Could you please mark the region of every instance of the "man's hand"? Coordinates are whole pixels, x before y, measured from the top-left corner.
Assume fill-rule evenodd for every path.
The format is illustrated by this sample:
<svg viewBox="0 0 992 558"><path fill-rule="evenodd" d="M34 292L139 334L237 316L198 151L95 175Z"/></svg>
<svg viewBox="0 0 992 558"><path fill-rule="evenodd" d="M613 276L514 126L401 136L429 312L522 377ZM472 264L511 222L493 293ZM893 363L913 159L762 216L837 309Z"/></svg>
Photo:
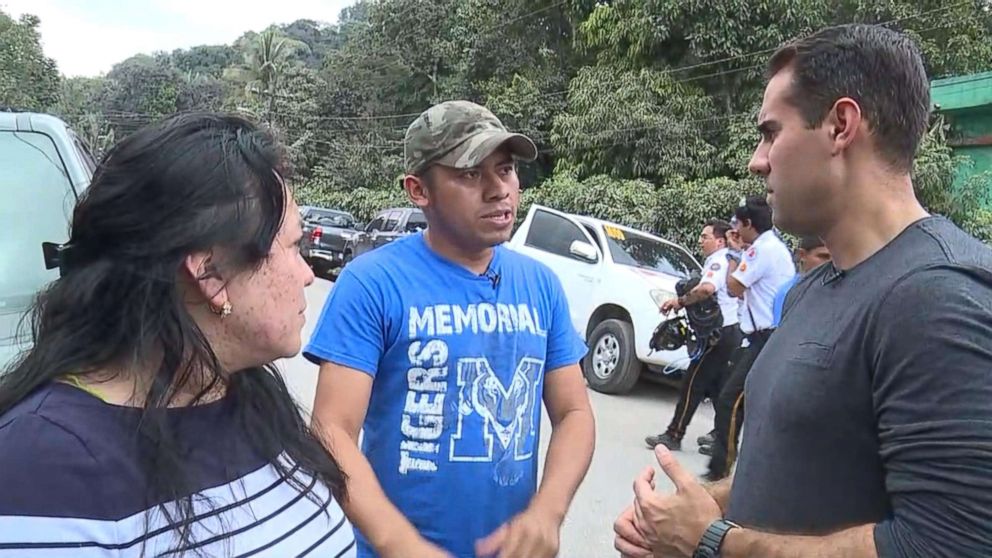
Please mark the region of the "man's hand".
<svg viewBox="0 0 992 558"><path fill-rule="evenodd" d="M661 307L661 313L665 314L669 314L674 311L676 312L682 309L683 307L678 299L670 299L663 303Z"/></svg>
<svg viewBox="0 0 992 558"><path fill-rule="evenodd" d="M734 250L741 250L745 248L745 244L741 236L739 231L733 229L727 230L726 237L727 245Z"/></svg>
<svg viewBox="0 0 992 558"><path fill-rule="evenodd" d="M704 532L712 522L722 517L719 505L697 481L693 475L683 469L668 449L660 445L655 448L656 457L662 469L675 485L676 491L674 495L662 496L654 491L653 484L655 470L649 467L635 480L634 526L650 545L656 556L691 558Z"/></svg>
<svg viewBox="0 0 992 558"><path fill-rule="evenodd" d="M651 546L644 537L637 529L635 525L635 506L632 504L619 516L614 525L614 530L616 534L615 541L615 549L618 550L623 558L652 558L652 553Z"/></svg>
<svg viewBox="0 0 992 558"><path fill-rule="evenodd" d="M476 554L481 558L554 558L559 551L561 522L557 517L533 508L529 508L515 517L488 536L476 543Z"/></svg>

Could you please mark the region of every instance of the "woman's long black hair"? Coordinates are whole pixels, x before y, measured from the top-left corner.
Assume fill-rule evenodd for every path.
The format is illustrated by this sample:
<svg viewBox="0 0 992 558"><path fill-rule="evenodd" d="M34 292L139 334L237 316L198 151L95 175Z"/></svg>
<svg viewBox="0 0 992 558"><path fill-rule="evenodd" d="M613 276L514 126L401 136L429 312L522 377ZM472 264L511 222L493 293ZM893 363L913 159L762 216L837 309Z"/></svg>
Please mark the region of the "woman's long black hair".
<svg viewBox="0 0 992 558"><path fill-rule="evenodd" d="M34 346L0 378L0 415L37 389L68 374L82 374L115 366L153 363L143 406L137 434L143 470L148 480L149 499L161 503L176 502L175 513L158 506L179 534L180 547L190 544L194 488L189 481L180 445L167 420L167 408L180 389L193 383L201 388L199 398L223 384L256 451L272 458L280 473L288 476L287 465L273 457L285 452L299 467L325 483L337 499L345 498L345 475L303 418L278 371L271 364L226 376L205 336L188 312L179 283L179 271L187 255L220 247L225 257L224 272L252 272L266 260L283 220L289 194L280 178L287 175L284 152L270 134L249 121L234 115L193 113L176 116L137 132L118 143L103 158L90 185L74 211L63 276L39 295L30 318Z"/></svg>

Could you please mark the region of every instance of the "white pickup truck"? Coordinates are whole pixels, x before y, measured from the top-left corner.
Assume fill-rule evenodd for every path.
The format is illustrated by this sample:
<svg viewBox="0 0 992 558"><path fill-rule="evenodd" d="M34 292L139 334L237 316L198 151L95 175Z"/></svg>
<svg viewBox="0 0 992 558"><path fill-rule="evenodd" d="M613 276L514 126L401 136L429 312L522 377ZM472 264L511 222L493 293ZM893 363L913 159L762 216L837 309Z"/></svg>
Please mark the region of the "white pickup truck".
<svg viewBox="0 0 992 558"><path fill-rule="evenodd" d="M665 317L658 311L662 302L675 297L675 283L701 268L696 259L684 248L653 235L624 226L587 217L568 214L535 204L506 247L530 256L549 266L561 281L569 303L573 323L591 350L581 365L589 386L603 393L624 393L632 388L644 369L671 379L678 379L689 362L686 350L651 352L649 341L656 327Z"/></svg>

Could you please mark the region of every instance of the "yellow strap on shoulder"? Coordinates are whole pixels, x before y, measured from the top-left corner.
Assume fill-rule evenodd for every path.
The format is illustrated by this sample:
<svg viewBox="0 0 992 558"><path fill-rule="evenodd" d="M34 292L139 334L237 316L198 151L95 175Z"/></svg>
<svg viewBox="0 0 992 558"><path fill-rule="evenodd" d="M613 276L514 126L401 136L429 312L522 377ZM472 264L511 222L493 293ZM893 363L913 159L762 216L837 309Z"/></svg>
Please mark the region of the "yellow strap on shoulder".
<svg viewBox="0 0 992 558"><path fill-rule="evenodd" d="M107 401L105 397L97 390L83 383L77 375L73 374L68 374L62 377L63 382L73 386L84 391L106 403Z"/></svg>

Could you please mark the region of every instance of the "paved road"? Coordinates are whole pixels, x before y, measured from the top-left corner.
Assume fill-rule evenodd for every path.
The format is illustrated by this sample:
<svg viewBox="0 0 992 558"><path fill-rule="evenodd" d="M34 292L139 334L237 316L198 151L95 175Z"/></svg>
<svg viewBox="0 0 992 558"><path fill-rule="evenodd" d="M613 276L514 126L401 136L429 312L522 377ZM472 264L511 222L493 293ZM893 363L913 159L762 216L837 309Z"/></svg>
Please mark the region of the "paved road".
<svg viewBox="0 0 992 558"><path fill-rule="evenodd" d="M591 468L576 497L563 528L561 558L599 558L618 556L613 547L612 523L615 518L632 500L632 481L644 466L651 464L657 466L652 453L644 447L644 435L662 430L673 413L677 395L671 388L642 382L633 393L622 396L609 396L589 391L597 420L597 446ZM306 410L311 408L316 386L316 368L300 356L280 363L290 387ZM705 470L705 458L696 452L695 439L711 429L713 415L712 408L704 403L689 429L684 450L679 456L683 463L697 474ZM308 339L332 284L320 279L308 290L307 326L303 338ZM542 459L550 431L545 414L544 437L542 444ZM671 484L661 475L658 490L671 490Z"/></svg>

